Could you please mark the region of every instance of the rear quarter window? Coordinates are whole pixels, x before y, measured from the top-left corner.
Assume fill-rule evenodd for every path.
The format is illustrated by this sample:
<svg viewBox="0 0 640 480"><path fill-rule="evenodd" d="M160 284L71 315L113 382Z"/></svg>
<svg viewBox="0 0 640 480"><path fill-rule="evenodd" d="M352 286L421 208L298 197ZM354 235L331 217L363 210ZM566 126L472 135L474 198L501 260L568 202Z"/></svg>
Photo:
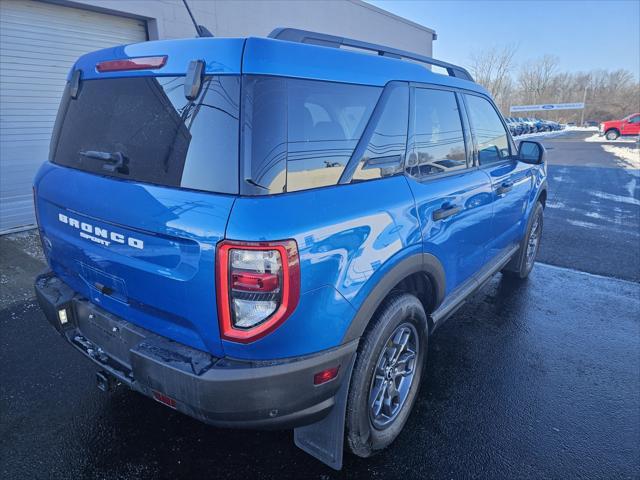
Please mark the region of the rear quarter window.
<svg viewBox="0 0 640 480"><path fill-rule="evenodd" d="M377 87L285 78L247 76L243 85L242 137L244 177L248 194L260 194L290 192L337 184L361 136L381 93L382 89Z"/></svg>

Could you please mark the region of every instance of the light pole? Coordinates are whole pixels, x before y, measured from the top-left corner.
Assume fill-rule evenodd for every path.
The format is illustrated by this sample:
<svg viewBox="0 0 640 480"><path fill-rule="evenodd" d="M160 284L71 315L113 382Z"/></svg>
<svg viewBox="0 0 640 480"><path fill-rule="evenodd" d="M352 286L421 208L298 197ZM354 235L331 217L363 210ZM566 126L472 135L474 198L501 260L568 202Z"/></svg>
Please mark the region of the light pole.
<svg viewBox="0 0 640 480"><path fill-rule="evenodd" d="M584 89L583 98L583 106L581 114L581 117L580 126L583 126L584 124L584 114L586 101L586 97L588 88L588 84L586 84Z"/></svg>

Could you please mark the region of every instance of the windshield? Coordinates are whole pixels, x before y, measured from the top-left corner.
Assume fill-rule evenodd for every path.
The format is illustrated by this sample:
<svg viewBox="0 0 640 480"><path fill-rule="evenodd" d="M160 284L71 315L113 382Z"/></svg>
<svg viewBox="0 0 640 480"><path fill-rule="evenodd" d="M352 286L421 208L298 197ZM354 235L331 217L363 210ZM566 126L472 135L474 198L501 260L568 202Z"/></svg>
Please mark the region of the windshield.
<svg viewBox="0 0 640 480"><path fill-rule="evenodd" d="M110 177L175 187L224 193L238 193L238 149L240 76L205 76L199 97L193 101L187 100L184 94L184 77L176 77L144 77L105 79L83 81L77 98L71 98L68 86L63 96L51 141L50 160L56 164Z"/></svg>

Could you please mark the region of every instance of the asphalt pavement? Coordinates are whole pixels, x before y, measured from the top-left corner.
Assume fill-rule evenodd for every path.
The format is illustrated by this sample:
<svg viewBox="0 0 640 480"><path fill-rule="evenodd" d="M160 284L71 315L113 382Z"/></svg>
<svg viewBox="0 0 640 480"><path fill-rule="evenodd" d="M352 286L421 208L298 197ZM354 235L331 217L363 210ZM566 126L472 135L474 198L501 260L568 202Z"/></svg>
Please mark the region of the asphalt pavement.
<svg viewBox="0 0 640 480"><path fill-rule="evenodd" d="M538 261L598 274L636 281L640 281L640 170L631 168L619 158L605 151L604 146L633 149L639 156L638 143L614 142L600 143L583 141L593 132L570 132L557 137L541 138L541 142L547 147L549 196L544 218L544 232Z"/></svg>
<svg viewBox="0 0 640 480"><path fill-rule="evenodd" d="M95 367L61 340L37 309L30 288L31 279L43 266L33 235L0 237L0 474L4 479L59 478L133 479L182 478L367 478L640 478L640 306L638 216L638 190L629 191L629 173L599 144L582 142L583 134L568 134L542 141L549 149L550 188L541 255L528 281L514 285L498 275L431 338L425 379L414 410L402 434L388 449L371 459L360 459L347 453L343 470L336 473L294 447L292 431L268 432L215 429L123 388L107 395L95 388Z"/></svg>

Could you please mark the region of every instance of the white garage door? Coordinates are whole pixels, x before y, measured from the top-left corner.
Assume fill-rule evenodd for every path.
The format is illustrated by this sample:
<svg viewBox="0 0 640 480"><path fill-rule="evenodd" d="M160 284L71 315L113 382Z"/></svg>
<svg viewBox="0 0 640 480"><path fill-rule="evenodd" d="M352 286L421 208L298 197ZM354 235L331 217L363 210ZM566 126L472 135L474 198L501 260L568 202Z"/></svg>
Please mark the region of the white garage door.
<svg viewBox="0 0 640 480"><path fill-rule="evenodd" d="M139 42L147 39L146 26L144 21L29 0L0 0L0 233L18 229L35 223L32 201L31 183L39 165L47 159L50 136L68 71L79 56L91 51L115 45Z"/></svg>

